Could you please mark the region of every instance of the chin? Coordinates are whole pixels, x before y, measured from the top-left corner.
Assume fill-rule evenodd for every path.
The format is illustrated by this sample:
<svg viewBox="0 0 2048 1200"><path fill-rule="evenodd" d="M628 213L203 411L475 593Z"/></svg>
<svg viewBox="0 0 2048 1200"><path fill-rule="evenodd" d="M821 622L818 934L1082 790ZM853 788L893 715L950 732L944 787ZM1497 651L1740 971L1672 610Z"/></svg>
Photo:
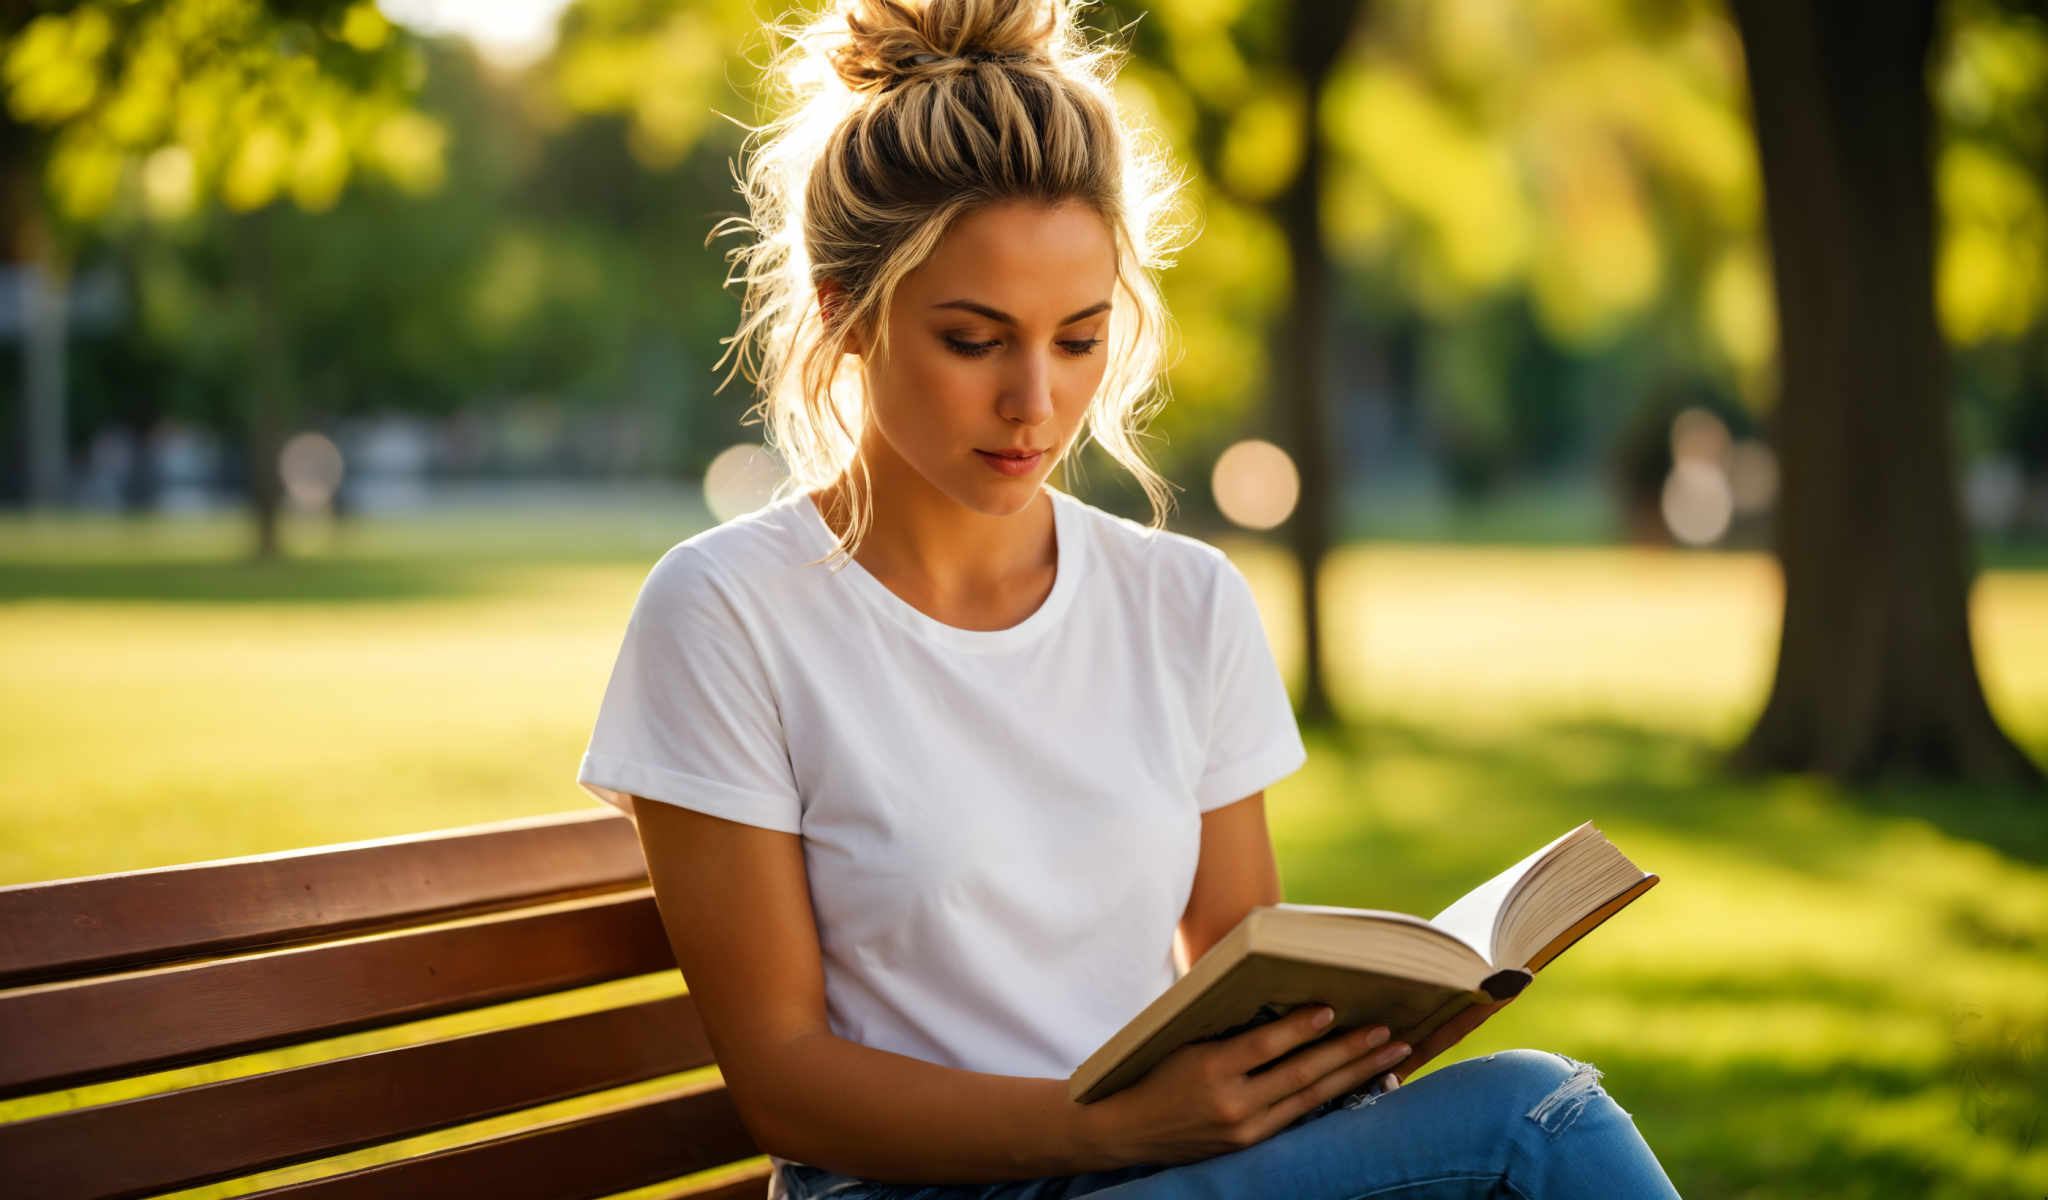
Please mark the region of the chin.
<svg viewBox="0 0 2048 1200"><path fill-rule="evenodd" d="M1043 476L1034 476L979 481L976 486L952 493L955 500L971 510L990 516L1010 516L1029 508L1046 482Z"/></svg>
<svg viewBox="0 0 2048 1200"><path fill-rule="evenodd" d="M984 494L968 505L975 510L990 516L1007 516L1014 515L1027 509L1035 499L1043 481L1029 481L1018 479Z"/></svg>

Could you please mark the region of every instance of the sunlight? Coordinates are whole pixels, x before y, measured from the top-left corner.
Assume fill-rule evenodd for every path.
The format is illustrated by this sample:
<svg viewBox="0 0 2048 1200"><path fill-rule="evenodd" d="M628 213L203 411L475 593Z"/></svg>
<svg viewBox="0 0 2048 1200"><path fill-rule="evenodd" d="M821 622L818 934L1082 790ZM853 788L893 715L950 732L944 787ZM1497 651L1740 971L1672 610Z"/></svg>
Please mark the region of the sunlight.
<svg viewBox="0 0 2048 1200"><path fill-rule="evenodd" d="M521 65L541 57L553 46L556 19L568 0L380 0L381 10L393 21L426 35L454 34L468 39L490 58L512 65Z"/></svg>

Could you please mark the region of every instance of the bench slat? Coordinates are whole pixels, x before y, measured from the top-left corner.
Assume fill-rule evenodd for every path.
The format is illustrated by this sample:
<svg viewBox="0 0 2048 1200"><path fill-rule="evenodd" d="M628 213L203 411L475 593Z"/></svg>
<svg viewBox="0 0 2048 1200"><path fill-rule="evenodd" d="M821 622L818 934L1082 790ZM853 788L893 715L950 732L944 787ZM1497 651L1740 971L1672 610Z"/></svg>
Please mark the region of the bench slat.
<svg viewBox="0 0 2048 1200"><path fill-rule="evenodd" d="M0 887L0 988L310 940L432 918L437 919L630 886L647 879L644 861L632 822L608 808L592 812L575 811L420 834L159 868Z"/></svg>
<svg viewBox="0 0 2048 1200"><path fill-rule="evenodd" d="M764 1163L751 1168L746 1172L709 1186L699 1185L661 1194L651 1200L763 1200L767 1193L769 1177L772 1166Z"/></svg>
<svg viewBox="0 0 2048 1200"><path fill-rule="evenodd" d="M711 1064L711 1051L689 996L681 995L591 1013L380 1051L0 1125L0 1154L9 1188L45 1199L138 1194L184 1188L322 1157Z"/></svg>
<svg viewBox="0 0 2048 1200"><path fill-rule="evenodd" d="M609 981L676 968L651 888L643 888L469 919L454 924L88 980L39 984L0 993L0 1097L48 1091Z"/></svg>
<svg viewBox="0 0 2048 1200"><path fill-rule="evenodd" d="M547 1123L483 1142L246 1195L251 1198L289 1197L293 1200L385 1200L400 1196L487 1196L494 1200L585 1200L660 1182L759 1154L721 1085L665 1093L594 1114ZM738 1195L765 1196L766 1171L756 1192L744 1185ZM723 1188L702 1195L732 1195Z"/></svg>
<svg viewBox="0 0 2048 1200"><path fill-rule="evenodd" d="M770 1167L764 1164L748 1174L725 1181L708 1188L697 1188L665 1194L656 1200L762 1200L766 1196Z"/></svg>

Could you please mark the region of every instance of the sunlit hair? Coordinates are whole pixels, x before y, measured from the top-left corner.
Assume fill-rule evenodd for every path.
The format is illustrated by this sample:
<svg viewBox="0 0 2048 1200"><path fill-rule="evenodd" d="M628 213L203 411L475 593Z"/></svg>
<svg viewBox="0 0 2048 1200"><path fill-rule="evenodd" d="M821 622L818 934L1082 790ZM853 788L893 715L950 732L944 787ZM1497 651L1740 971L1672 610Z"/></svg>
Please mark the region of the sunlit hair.
<svg viewBox="0 0 2048 1200"><path fill-rule="evenodd" d="M889 306L899 282L929 256L955 221L982 207L1011 200L1086 203L1106 221L1116 247L1117 274L1104 375L1062 468L1067 480L1090 437L1136 478L1153 506L1153 527L1162 525L1172 502L1167 483L1147 462L1137 438L1166 400L1164 373L1170 322L1153 274L1170 265L1189 222L1178 207L1186 183L1154 133L1122 119L1110 87L1121 50L1089 43L1074 14L1088 0L837 0L827 12L768 29L779 40L766 74L780 116L750 130L736 177L751 213L720 221L711 238L732 227L752 233L747 244L728 252L728 283L745 283L741 322L727 352L760 394L745 423L758 419L790 472L775 498L823 487L845 474L851 507L837 552L850 559L873 518L869 479L857 453L866 410L858 368L841 371L850 334L886 350ZM820 308L817 285L830 278L846 289L831 309Z"/></svg>

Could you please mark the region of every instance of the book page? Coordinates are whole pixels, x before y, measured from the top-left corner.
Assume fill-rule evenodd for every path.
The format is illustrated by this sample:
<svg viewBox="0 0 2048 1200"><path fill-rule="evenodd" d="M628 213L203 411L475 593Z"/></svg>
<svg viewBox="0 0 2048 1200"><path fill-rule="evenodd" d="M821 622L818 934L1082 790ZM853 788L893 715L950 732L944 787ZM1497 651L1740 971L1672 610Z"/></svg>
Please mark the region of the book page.
<svg viewBox="0 0 2048 1200"><path fill-rule="evenodd" d="M1572 837L1583 825L1560 836L1460 898L1430 919L1430 923L1457 936L1477 948L1488 963L1500 966L1495 956L1494 934L1499 913L1517 884L1534 866L1561 843Z"/></svg>
<svg viewBox="0 0 2048 1200"><path fill-rule="evenodd" d="M1285 902L1269 906L1281 910L1309 914L1320 914L1349 919L1369 919L1424 929L1436 935L1448 934L1455 940L1462 942L1484 961L1490 964L1491 960L1484 952L1482 944L1444 926L1411 914L1386 910Z"/></svg>

